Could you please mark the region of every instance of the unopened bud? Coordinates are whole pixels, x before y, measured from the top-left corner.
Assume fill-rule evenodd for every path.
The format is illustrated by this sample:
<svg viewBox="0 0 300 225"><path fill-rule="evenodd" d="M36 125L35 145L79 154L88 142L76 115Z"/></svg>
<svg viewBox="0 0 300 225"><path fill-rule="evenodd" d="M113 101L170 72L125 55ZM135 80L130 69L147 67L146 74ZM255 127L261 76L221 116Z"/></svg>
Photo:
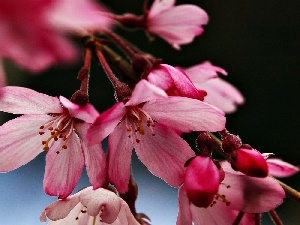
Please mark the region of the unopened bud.
<svg viewBox="0 0 300 225"><path fill-rule="evenodd" d="M239 136L228 133L222 138L222 148L225 153L230 154L234 151L241 147L242 143L241 138L240 140Z"/></svg>
<svg viewBox="0 0 300 225"><path fill-rule="evenodd" d="M184 183L186 188L188 198L195 206L200 207L208 207L212 202L219 189L220 177L220 173L219 169L215 164L211 158L209 157L195 156L189 163L186 170Z"/></svg>
<svg viewBox="0 0 300 225"><path fill-rule="evenodd" d="M209 132L200 132L195 142L196 142L196 146L199 151L199 155L202 156L210 157L212 154L213 147L215 142L214 143L214 139L207 133Z"/></svg>
<svg viewBox="0 0 300 225"><path fill-rule="evenodd" d="M249 176L258 177L266 177L268 174L268 166L266 161L262 154L256 150L255 149L239 148L231 154L231 162L232 168L245 174Z"/></svg>

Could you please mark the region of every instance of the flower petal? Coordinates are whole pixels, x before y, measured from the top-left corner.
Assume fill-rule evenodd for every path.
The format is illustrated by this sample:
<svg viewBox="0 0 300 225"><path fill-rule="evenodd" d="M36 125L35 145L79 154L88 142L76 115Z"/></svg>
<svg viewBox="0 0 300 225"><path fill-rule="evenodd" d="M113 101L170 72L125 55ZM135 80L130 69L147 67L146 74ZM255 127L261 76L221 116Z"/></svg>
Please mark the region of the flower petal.
<svg viewBox="0 0 300 225"><path fill-rule="evenodd" d="M130 167L131 157L133 146L133 137L129 138L126 130L126 126L124 121L118 125L110 135L108 139L108 161L109 159L108 171L109 179L110 183L114 184L117 189L120 193L124 193L128 190L128 186L130 175Z"/></svg>
<svg viewBox="0 0 300 225"><path fill-rule="evenodd" d="M88 144L91 145L98 144L112 132L124 116L126 112L126 108L122 102L120 102L115 104L115 105L99 115L99 116L88 130L87 136L88 140Z"/></svg>
<svg viewBox="0 0 300 225"><path fill-rule="evenodd" d="M199 131L219 131L225 128L225 119L223 112L215 107L201 101L184 97L171 96L166 99L158 99L154 101L148 102L143 106L143 110L149 113L153 119L175 130L184 132Z"/></svg>
<svg viewBox="0 0 300 225"><path fill-rule="evenodd" d="M260 213L269 211L275 208L280 205L285 197L285 192L277 181L270 177L260 178L251 177L240 174L242 173L231 172L230 166L226 166L225 163L222 163L222 167L226 173L225 178L222 183L227 184L223 185L220 185L219 193L225 195L227 200L231 202L229 207L235 210L252 213ZM229 189L226 185L229 185L230 185Z"/></svg>
<svg viewBox="0 0 300 225"><path fill-rule="evenodd" d="M83 107L79 106L80 105L75 104L66 98L62 96L60 96L59 99L61 103L64 107L68 109L70 116L84 121L88 123L92 123L99 115L98 111L95 109L93 105L89 104L88 104Z"/></svg>
<svg viewBox="0 0 300 225"><path fill-rule="evenodd" d="M7 172L17 168L27 163L36 157L39 153L43 152L43 148L42 143L43 137L39 135L39 127L47 122L52 117L47 115L25 115L9 121L4 124L0 128L0 172Z"/></svg>
<svg viewBox="0 0 300 225"><path fill-rule="evenodd" d="M268 158L267 161L268 166L269 170L269 174L275 177L283 178L284 177L288 177L293 175L300 171L299 165L298 167L284 161L278 158Z"/></svg>
<svg viewBox="0 0 300 225"><path fill-rule="evenodd" d="M177 218L176 225L191 225L192 223L192 217L190 209L190 203L188 199L187 194L184 183L179 189L178 196L178 204L179 206Z"/></svg>
<svg viewBox="0 0 300 225"><path fill-rule="evenodd" d="M175 5L176 0L155 0L152 5L149 11L149 17L153 17L161 12L170 8L174 5Z"/></svg>
<svg viewBox="0 0 300 225"><path fill-rule="evenodd" d="M114 192L101 188L94 190L93 191L91 187L89 187L81 191L80 196L80 201L87 209L87 213L92 216L96 216L100 214L102 220L106 223L113 223L117 218L121 208L121 200Z"/></svg>
<svg viewBox="0 0 300 225"><path fill-rule="evenodd" d="M135 87L132 93L132 95L130 99L125 105L126 106L135 106L141 103L149 101L154 99L161 98L165 98L168 96L167 95L163 90L159 88L147 81L143 79L144 80L139 81L138 83Z"/></svg>
<svg viewBox="0 0 300 225"><path fill-rule="evenodd" d="M77 193L65 199L60 199L48 205L41 214L40 216L40 220L43 222L46 222L46 216L51 220L55 221L61 219L65 218L70 212L79 202L79 194L81 193Z"/></svg>
<svg viewBox="0 0 300 225"><path fill-rule="evenodd" d="M205 62L196 65L185 69L185 71L188 76L192 81L195 85L200 85L200 84L213 78L217 78L218 76L217 72L218 73L220 73L224 75L227 75L227 72L223 69L219 67L215 66L212 65L209 61L205 61Z"/></svg>
<svg viewBox="0 0 300 225"><path fill-rule="evenodd" d="M179 186L183 183L184 179L184 165L186 161L190 158L194 156L194 152L190 147L176 132L169 128L159 123L156 123L152 133L150 129L145 129L145 133L139 137L136 133L136 137L133 139L139 139L141 142L135 142L134 145L135 150L138 157L151 173L167 182L170 186ZM146 127L146 123L142 125Z"/></svg>
<svg viewBox="0 0 300 225"><path fill-rule="evenodd" d="M75 187L80 177L84 164L84 157L82 152L80 140L76 133L73 130L70 135L67 139L65 143L67 145L67 149L61 149L61 143L58 141L54 142L46 156L46 164L44 180L44 189L47 195L56 196L63 199L69 196ZM56 152L59 151L59 153Z"/></svg>
<svg viewBox="0 0 300 225"><path fill-rule="evenodd" d="M100 143L92 146L90 147L87 146L87 139L86 134L89 127L89 124L83 123L76 125L76 130L77 130L80 137L82 149L83 149L84 158L88 177L90 182L94 189L98 188L102 186L106 180L106 158L104 152Z"/></svg>
<svg viewBox="0 0 300 225"><path fill-rule="evenodd" d="M59 98L49 96L35 91L27 88L14 86L7 86L0 89L0 110L6 112L17 114L38 114L57 113L61 113L63 110L58 99Z"/></svg>

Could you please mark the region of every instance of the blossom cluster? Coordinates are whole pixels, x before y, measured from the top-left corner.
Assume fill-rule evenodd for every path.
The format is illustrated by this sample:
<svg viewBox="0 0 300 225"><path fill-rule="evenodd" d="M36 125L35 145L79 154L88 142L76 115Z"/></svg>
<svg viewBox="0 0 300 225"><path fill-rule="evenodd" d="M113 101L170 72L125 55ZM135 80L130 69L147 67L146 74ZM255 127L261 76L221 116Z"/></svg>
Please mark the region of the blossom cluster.
<svg viewBox="0 0 300 225"><path fill-rule="evenodd" d="M135 206L138 190L131 168L131 157L134 150L139 159L152 174L178 190L178 213L176 225L258 224L262 213L269 212L272 218L277 218L274 209L280 205L287 194L299 199L299 192L291 192L274 177L287 177L297 173L299 168L269 154L263 154L242 141L238 136L226 130L226 114L233 113L245 101L241 92L220 76L228 76L225 70L207 61L185 68L181 66L168 64L148 53L142 52L132 43L119 36L113 29L118 26L129 29L143 29L151 39L156 35L178 51L182 45L188 44L204 32L204 27L209 21L207 13L198 6L189 4L176 5L175 0L156 0L150 5L146 1L142 16L132 14L116 15L104 6L92 0L62 0L32 1L0 0L0 58L11 61L25 70L39 72L59 63L75 63L79 56L78 49L68 36L72 35L82 41L83 65L77 77L82 84L70 99L63 96L55 97L24 87L6 85L4 68L0 60L0 111L19 115L0 126L0 172L8 172L27 164L42 152L46 152L46 162L43 186L45 193L59 199L46 207L41 214L40 220L54 225L73 224L104 224L123 225L150 224L150 218L142 213L138 213ZM116 103L101 113L90 102L88 91L92 57L99 63L113 86ZM91 185L72 195L85 166ZM189 144L182 136L191 133L197 134L196 147ZM218 151L224 159L213 158L213 151ZM121 48L121 53L116 53L111 45ZM108 141L106 154L101 143Z"/></svg>

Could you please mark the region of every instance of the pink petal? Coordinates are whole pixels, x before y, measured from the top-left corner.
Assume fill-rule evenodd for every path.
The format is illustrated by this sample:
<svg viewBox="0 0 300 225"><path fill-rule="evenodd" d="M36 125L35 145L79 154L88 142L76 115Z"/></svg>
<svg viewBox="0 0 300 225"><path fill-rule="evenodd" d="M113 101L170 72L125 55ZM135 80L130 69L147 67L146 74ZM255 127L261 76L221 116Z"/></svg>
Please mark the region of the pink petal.
<svg viewBox="0 0 300 225"><path fill-rule="evenodd" d="M167 95L163 90L159 88L147 81L143 79L144 80L139 81L137 85L135 87L133 91L129 101L124 105L127 106L135 106L141 103L149 101L154 99L161 98L165 98L168 96Z"/></svg>
<svg viewBox="0 0 300 225"><path fill-rule="evenodd" d="M58 98L49 96L45 94L40 93L30 89L22 87L11 86L7 86L0 89L0 110L6 112L17 114L37 114L56 113L60 113L64 111L60 104Z"/></svg>
<svg viewBox="0 0 300 225"><path fill-rule="evenodd" d="M262 178L249 177L238 172L233 171L227 163L222 163L222 167L226 173L225 178L222 183L226 185L220 185L219 193L225 195L227 200L230 201L230 208L241 211L245 212L256 213L260 213L269 211L275 208L280 205L285 197L285 192L277 181L270 177ZM229 188L225 187L230 184Z"/></svg>
<svg viewBox="0 0 300 225"><path fill-rule="evenodd" d="M88 130L88 141L89 145L91 145L98 144L112 132L124 116L126 112L126 108L122 102L118 102L112 107L105 111L105 112L101 113L92 125Z"/></svg>
<svg viewBox="0 0 300 225"><path fill-rule="evenodd" d="M47 206L41 214L40 216L40 220L43 222L46 222L46 215L50 220L54 221L62 219L66 217L70 212L79 202L79 194L81 193L77 193L65 199L60 199L54 202Z"/></svg>
<svg viewBox="0 0 300 225"><path fill-rule="evenodd" d="M126 126L123 120L114 130L110 135L108 139L108 158L109 162L108 169L109 181L114 184L117 189L120 193L124 193L128 190L128 186L130 175L130 169L131 157L133 146L133 137L129 138L126 130Z"/></svg>
<svg viewBox="0 0 300 225"><path fill-rule="evenodd" d="M179 49L181 44L187 44L193 41L194 37L200 35L203 31L202 25L207 24L208 20L208 16L205 11L194 5L190 5L186 4L170 8L169 10L165 10L154 16L148 18L148 28L149 32L153 33L159 36L164 39L174 47L174 48Z"/></svg>
<svg viewBox="0 0 300 225"><path fill-rule="evenodd" d="M217 107L227 113L231 113L235 111L237 107L235 106L243 104L245 100L243 96L240 91L231 84L219 78L215 78L200 84L195 84L196 87L207 92L207 96L205 97L204 101Z"/></svg>
<svg viewBox="0 0 300 225"><path fill-rule="evenodd" d="M170 8L175 5L176 0L155 0L152 5L149 11L149 17L153 17L155 16L161 12L166 10Z"/></svg>
<svg viewBox="0 0 300 225"><path fill-rule="evenodd" d="M92 146L90 147L87 146L86 134L89 127L89 125L87 124L81 123L77 125L76 126L76 130L77 130L80 137L82 149L83 149L84 158L88 177L90 182L94 189L98 188L102 186L106 180L106 158L103 150L100 143Z"/></svg>
<svg viewBox="0 0 300 225"><path fill-rule="evenodd" d="M179 209L177 217L176 225L191 225L192 223L192 217L190 209L190 203L187 196L186 190L184 184L179 188L178 200L179 208Z"/></svg>
<svg viewBox="0 0 300 225"><path fill-rule="evenodd" d="M217 78L218 76L217 72L218 73L220 73L224 75L227 75L227 72L221 68L216 66L213 66L209 61L205 61L205 62L196 65L185 69L185 71L188 76L196 86L200 84L213 78Z"/></svg>
<svg viewBox="0 0 300 225"><path fill-rule="evenodd" d="M36 157L39 153L43 152L43 147L42 143L43 137L39 135L39 127L49 121L51 117L47 115L25 115L9 121L4 124L0 127L0 172L7 172L17 168L29 162Z"/></svg>
<svg viewBox="0 0 300 225"><path fill-rule="evenodd" d="M182 97L178 97L172 96L166 99L158 99L154 101L148 102L143 106L143 110L144 110L150 114L152 118L160 123L165 125L176 130L184 132L199 131L219 131L224 129L225 124L225 120L224 113L220 110L208 104L198 100Z"/></svg>
<svg viewBox="0 0 300 225"><path fill-rule="evenodd" d="M112 224L115 225L140 225L140 223L136 220L132 214L132 213L129 207L125 201L121 199L121 209L118 216L117 220Z"/></svg>
<svg viewBox="0 0 300 225"><path fill-rule="evenodd" d="M145 129L145 133L139 137L137 132L135 137L131 137L134 139L139 139L141 142L134 142L134 148L138 157L151 173L167 182L170 186L179 186L183 183L184 177L184 165L186 161L190 158L194 156L194 153L188 144L174 131L170 129L159 123L156 123L152 133L150 129Z"/></svg>
<svg viewBox="0 0 300 225"><path fill-rule="evenodd" d="M267 161L268 166L269 170L269 174L275 177L283 178L284 177L288 177L293 175L299 172L300 168L282 160L278 158L268 158Z"/></svg>
<svg viewBox="0 0 300 225"><path fill-rule="evenodd" d="M59 99L61 103L64 107L68 109L70 116L84 121L88 123L92 123L99 115L98 111L95 109L93 105L89 104L88 104L83 107L79 106L80 105L75 104L66 98L62 96L60 96Z"/></svg>
<svg viewBox="0 0 300 225"><path fill-rule="evenodd" d="M46 164L44 180L44 189L47 195L56 196L63 199L69 196L75 187L80 177L83 168L84 162L84 158L81 145L80 140L76 133L73 131L67 139L65 143L67 145L67 149L62 149L59 141L54 142L53 146L51 146L49 151L46 156ZM59 154L55 153L59 150Z"/></svg>
<svg viewBox="0 0 300 225"><path fill-rule="evenodd" d="M91 187L89 187L81 191L80 196L80 201L87 209L87 213L92 216L96 216L100 214L102 220L106 223L113 223L117 218L121 208L121 200L114 192L101 188L94 190L91 189Z"/></svg>
<svg viewBox="0 0 300 225"><path fill-rule="evenodd" d="M82 33L86 30L91 31L97 31L103 29L109 29L112 21L111 21L108 10L95 1L91 0L78 1L68 0L61 0L59 1L55 1L55 3L49 11L49 18L47 18L49 22L54 27L63 31L76 32Z"/></svg>
<svg viewBox="0 0 300 225"><path fill-rule="evenodd" d="M197 225L201 225L205 224L212 225L232 225L237 216L239 212L240 211L234 210L224 204L221 200L219 200L211 207L203 208L199 208L195 206L191 205L191 211L193 219L194 224ZM253 214L251 214L245 213L242 220L239 224L240 225L253 225L254 223L254 218Z"/></svg>

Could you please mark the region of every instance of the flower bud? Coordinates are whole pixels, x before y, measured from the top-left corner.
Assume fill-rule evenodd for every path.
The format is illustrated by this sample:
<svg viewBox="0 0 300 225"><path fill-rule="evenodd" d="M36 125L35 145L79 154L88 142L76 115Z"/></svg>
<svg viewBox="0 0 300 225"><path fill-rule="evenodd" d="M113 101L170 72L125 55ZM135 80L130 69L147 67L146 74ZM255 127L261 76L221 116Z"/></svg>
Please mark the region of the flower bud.
<svg viewBox="0 0 300 225"><path fill-rule="evenodd" d="M249 176L258 177L266 177L268 174L268 167L267 163L265 159L261 153L254 149L250 149L241 147L235 151L231 154L231 164L232 168L241 172Z"/></svg>
<svg viewBox="0 0 300 225"><path fill-rule="evenodd" d="M195 206L200 207L208 207L212 202L219 189L220 177L220 173L219 169L210 157L195 156L189 163L186 170L185 177L185 184L188 198Z"/></svg>

